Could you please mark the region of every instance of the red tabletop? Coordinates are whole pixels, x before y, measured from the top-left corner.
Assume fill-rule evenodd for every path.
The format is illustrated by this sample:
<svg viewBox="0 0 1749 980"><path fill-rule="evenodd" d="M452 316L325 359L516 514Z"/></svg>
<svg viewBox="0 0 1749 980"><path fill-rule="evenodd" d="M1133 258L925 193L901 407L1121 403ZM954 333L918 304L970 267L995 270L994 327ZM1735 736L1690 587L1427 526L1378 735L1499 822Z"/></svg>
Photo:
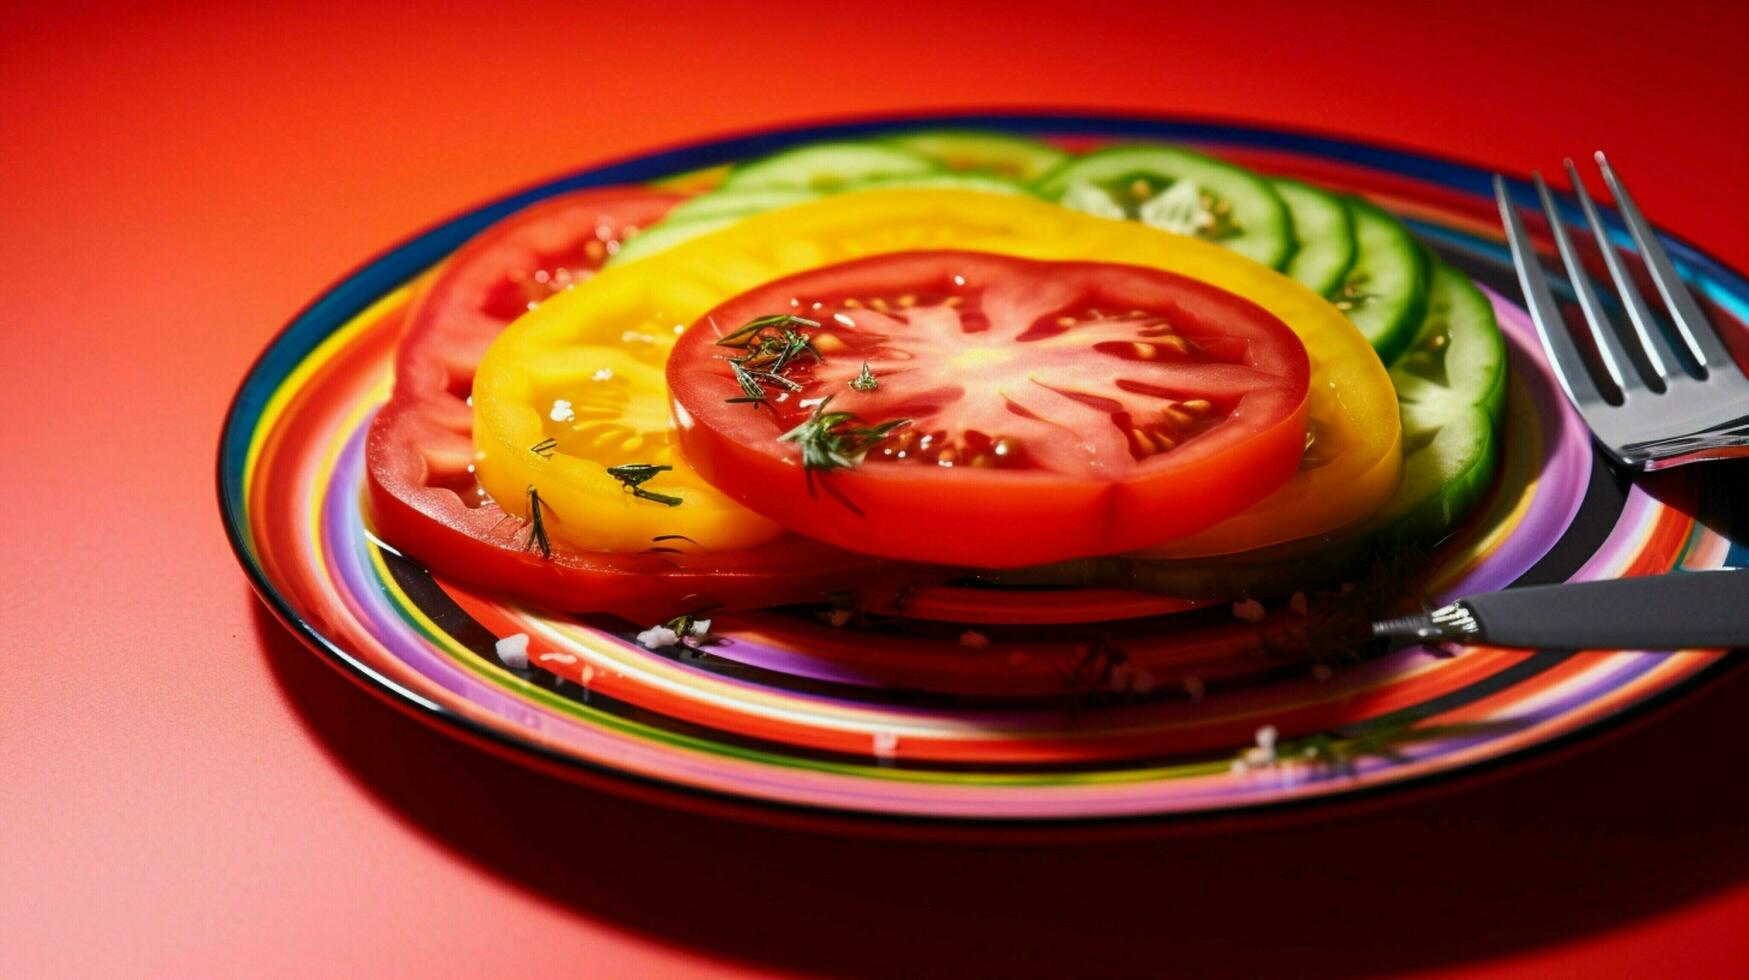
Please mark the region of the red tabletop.
<svg viewBox="0 0 1749 980"><path fill-rule="evenodd" d="M1737 677L1645 722L1533 768L1308 824L1076 847L989 847L846 840L673 813L556 782L457 744L392 711L322 664L261 611L224 543L211 484L216 435L226 402L250 360L300 304L373 251L464 205L585 162L734 128L890 109L1013 105L1187 112L1323 128L1526 171L1604 145L1660 222L1743 268L1749 267L1749 91L1740 69L1749 7L1724 3L1598 4L1345 5L937 3L562 3L517 9L348 2L288 5L96 5L4 13L0 29L0 319L10 354L1 391L8 497L0 543L0 975L672 974L779 972L1283 975L1447 971L1496 976L1742 974L1749 960L1749 786L1739 751L1749 680Z"/></svg>

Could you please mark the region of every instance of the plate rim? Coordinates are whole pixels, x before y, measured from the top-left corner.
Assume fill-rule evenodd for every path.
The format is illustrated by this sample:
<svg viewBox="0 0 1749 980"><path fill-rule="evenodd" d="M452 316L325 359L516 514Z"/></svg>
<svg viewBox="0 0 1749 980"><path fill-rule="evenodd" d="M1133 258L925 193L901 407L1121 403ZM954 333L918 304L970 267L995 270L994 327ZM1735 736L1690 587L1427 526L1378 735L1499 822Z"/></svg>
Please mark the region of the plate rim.
<svg viewBox="0 0 1749 980"><path fill-rule="evenodd" d="M823 820L838 830L1011 830L1022 834L1082 830L1190 828L1212 824L1256 826L1299 817L1334 816L1344 809L1403 799L1468 780L1496 778L1649 720L1745 667L1741 658L1726 657L1610 715L1562 734L1476 762L1332 793L1178 812L1040 817L881 813L740 794L648 776L555 750L462 715L383 674L300 617L247 548L242 478L252 430L244 425L266 401L250 397L275 365L286 358L299 362L334 331L328 315L345 321L483 228L532 202L570 190L651 179L805 141L866 136L915 126L999 129L1033 136L1087 128L1105 136L1214 140L1243 136L1267 146L1375 166L1458 190L1490 195L1494 170L1454 156L1309 128L1190 114L1115 111L1106 109L953 108L829 117L738 129L607 159L529 183L429 223L370 255L339 275L275 330L245 371L222 416L215 462L215 489L226 540L255 594L276 620L325 662L378 699L450 737L540 773L652 802L764 822L781 812L810 827ZM1676 261L1705 271L1738 294L1749 294L1746 278L1697 245L1658 229ZM1505 175L1513 198L1521 207L1535 202L1534 186L1520 174ZM1612 211L1605 219L1620 234L1620 220Z"/></svg>

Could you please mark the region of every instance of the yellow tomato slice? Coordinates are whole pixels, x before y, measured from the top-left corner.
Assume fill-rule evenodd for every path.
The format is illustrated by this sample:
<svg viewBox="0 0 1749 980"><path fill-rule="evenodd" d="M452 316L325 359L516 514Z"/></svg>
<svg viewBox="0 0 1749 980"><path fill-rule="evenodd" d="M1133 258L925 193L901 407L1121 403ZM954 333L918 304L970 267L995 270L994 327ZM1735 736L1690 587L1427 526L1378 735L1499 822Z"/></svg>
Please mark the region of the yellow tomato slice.
<svg viewBox="0 0 1749 980"><path fill-rule="evenodd" d="M1099 218L1028 198L949 189L903 189L843 194L759 215L649 257L607 270L520 318L490 347L474 384L476 467L483 488L500 501L522 501L533 486L546 509L548 531L585 549L643 551L657 535L684 535L705 550L751 547L776 538L780 529L712 488L680 457L670 436L663 364L677 335L714 306L765 281L864 256L922 249L961 249L1047 260L1096 260L1160 268L1197 279L1251 300L1277 316L1300 336L1313 366L1309 420L1314 436L1302 472L1257 508L1196 536L1217 541L1224 532L1241 548L1276 533L1285 541L1337 528L1370 515L1392 492L1400 472L1400 432L1395 395L1383 366L1354 326L1324 299L1283 275L1210 243L1136 224ZM670 466L641 486L682 500L678 507L635 497L607 469L628 464Z"/></svg>

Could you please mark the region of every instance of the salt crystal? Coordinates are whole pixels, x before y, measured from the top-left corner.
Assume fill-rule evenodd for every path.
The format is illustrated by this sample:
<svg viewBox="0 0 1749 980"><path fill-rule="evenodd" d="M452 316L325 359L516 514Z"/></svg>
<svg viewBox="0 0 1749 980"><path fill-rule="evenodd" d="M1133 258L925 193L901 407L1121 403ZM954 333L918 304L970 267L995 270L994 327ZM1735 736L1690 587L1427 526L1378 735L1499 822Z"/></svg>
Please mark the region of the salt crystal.
<svg viewBox="0 0 1749 980"><path fill-rule="evenodd" d="M875 732L872 738L874 755L880 759L890 759L895 757L899 738L894 732Z"/></svg>
<svg viewBox="0 0 1749 980"><path fill-rule="evenodd" d="M528 663L528 650L530 639L526 633L519 633L496 640L495 650L499 660L507 667L517 670L527 669Z"/></svg>
<svg viewBox="0 0 1749 980"><path fill-rule="evenodd" d="M674 646L679 642L679 634L674 630L664 626L657 626L639 633L636 638L638 643L650 649L656 649Z"/></svg>

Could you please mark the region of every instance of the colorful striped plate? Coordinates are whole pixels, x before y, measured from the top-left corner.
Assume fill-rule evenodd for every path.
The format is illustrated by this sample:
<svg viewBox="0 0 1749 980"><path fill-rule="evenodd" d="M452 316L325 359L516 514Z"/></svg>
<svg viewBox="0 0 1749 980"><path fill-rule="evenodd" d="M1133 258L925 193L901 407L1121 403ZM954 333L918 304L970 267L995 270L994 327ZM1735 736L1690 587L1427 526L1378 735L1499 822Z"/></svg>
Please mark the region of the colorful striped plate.
<svg viewBox="0 0 1749 980"><path fill-rule="evenodd" d="M1743 470L1681 471L1630 482L1604 465L1551 381L1514 293L1484 171L1441 160L1321 137L1244 127L1128 117L1018 115L892 119L777 131L683 147L580 172L466 212L375 258L313 303L275 339L246 377L225 423L218 468L223 518L242 565L269 606L319 653L365 685L439 728L552 772L730 812L892 822L1156 821L1308 805L1516 759L1596 729L1726 669L1722 653L1537 652L1479 647L1443 651L1407 650L1337 667L1300 665L1162 633L1154 615L1170 608L1117 593L1102 597L1115 612L1142 616L1093 628L988 630L988 645L962 644L957 628L922 615L898 633L838 629L814 617L776 612L717 617L715 633L727 641L702 653L640 648L626 625L555 617L436 579L373 539L360 505L362 432L390 383L390 359L408 283L493 220L547 195L582 187L657 179L803 142L927 126L1004 129L1079 144L1142 137L1193 144L1260 169L1364 193L1404 217L1425 241L1489 289L1507 335L1512 377L1499 487L1462 536L1437 554L1430 587L1438 596L1529 583L1743 565L1749 550L1726 531L1749 504ZM1749 320L1749 282L1696 250L1676 242L1672 250L1722 326ZM1290 764L1236 765L1263 726L1311 758ZM529 634L531 668L510 670L494 654L496 637Z"/></svg>

